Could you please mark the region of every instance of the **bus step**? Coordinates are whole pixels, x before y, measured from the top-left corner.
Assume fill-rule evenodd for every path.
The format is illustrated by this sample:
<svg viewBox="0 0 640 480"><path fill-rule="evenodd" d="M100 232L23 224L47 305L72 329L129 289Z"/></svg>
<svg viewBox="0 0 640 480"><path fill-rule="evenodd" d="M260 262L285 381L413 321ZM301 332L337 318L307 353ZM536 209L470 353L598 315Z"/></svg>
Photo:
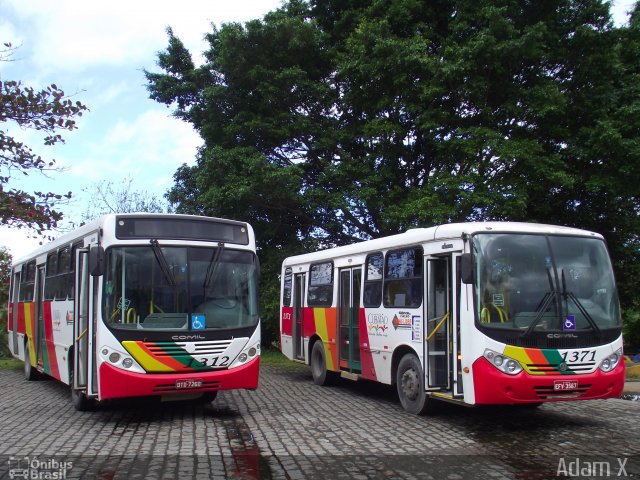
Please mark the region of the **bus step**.
<svg viewBox="0 0 640 480"><path fill-rule="evenodd" d="M449 391L440 391L438 392L434 391L428 392L432 397L437 398L444 401L453 403L458 404L465 404L464 399L462 395L453 395L453 391L447 390Z"/></svg>
<svg viewBox="0 0 640 480"><path fill-rule="evenodd" d="M345 371L341 371L341 377L347 379L354 381L358 381L359 379L359 375L357 374Z"/></svg>

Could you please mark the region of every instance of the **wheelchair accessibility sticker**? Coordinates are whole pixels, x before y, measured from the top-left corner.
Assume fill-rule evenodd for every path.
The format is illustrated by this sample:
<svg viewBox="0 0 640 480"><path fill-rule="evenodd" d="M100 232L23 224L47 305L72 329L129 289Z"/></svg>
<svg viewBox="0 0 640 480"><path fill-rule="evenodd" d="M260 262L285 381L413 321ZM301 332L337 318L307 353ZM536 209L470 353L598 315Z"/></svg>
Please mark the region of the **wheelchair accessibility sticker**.
<svg viewBox="0 0 640 480"><path fill-rule="evenodd" d="M576 320L574 315L568 315L564 321L563 326L563 330L576 330Z"/></svg>
<svg viewBox="0 0 640 480"><path fill-rule="evenodd" d="M191 318L191 326L192 330L204 330L205 328L205 315L192 315Z"/></svg>

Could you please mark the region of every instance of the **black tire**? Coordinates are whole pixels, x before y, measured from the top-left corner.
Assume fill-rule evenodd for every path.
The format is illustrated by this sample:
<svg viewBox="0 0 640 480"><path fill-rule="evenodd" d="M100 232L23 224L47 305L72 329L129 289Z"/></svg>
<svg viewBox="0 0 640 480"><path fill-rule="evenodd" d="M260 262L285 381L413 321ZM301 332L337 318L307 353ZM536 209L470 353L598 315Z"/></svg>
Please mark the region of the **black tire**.
<svg viewBox="0 0 640 480"><path fill-rule="evenodd" d="M544 402L535 402L533 403L529 403L516 405L516 407L521 409L528 410L534 410L540 407L543 403Z"/></svg>
<svg viewBox="0 0 640 480"><path fill-rule="evenodd" d="M210 403L214 401L217 397L218 393L218 391L213 391L215 392L207 392L203 393L201 397L197 400L200 402L203 403Z"/></svg>
<svg viewBox="0 0 640 480"><path fill-rule="evenodd" d="M326 359L324 346L321 340L317 340L313 345L310 358L310 366L313 379L315 384L321 386L325 386L331 383L332 377L331 372L328 372L326 366Z"/></svg>
<svg viewBox="0 0 640 480"><path fill-rule="evenodd" d="M432 401L426 395L424 387L424 375L418 358L414 353L404 354L399 364L396 375L396 383L398 395L403 409L412 414L421 415L433 410Z"/></svg>
<svg viewBox="0 0 640 480"><path fill-rule="evenodd" d="M39 372L31 365L30 356L30 349L28 341L25 345L25 353L24 372L24 376L26 380L31 381L37 380L39 377Z"/></svg>
<svg viewBox="0 0 640 480"><path fill-rule="evenodd" d="M72 403L74 407L78 411L90 411L95 409L97 402L93 399L88 398L84 393L80 391L73 388L73 381L74 375L73 366L71 366L69 370L70 372L70 378L69 376Z"/></svg>

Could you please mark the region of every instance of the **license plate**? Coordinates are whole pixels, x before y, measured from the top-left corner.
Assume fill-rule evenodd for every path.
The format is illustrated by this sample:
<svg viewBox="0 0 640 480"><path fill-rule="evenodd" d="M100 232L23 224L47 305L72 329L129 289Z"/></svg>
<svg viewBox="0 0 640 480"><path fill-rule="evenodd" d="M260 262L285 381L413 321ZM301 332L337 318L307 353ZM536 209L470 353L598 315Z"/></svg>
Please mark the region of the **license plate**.
<svg viewBox="0 0 640 480"><path fill-rule="evenodd" d="M177 389L188 389L201 388L203 384L203 380L201 379L179 379L181 380L176 380L175 387Z"/></svg>
<svg viewBox="0 0 640 480"><path fill-rule="evenodd" d="M558 381L554 381L554 391L558 391L573 390L578 388L578 382L573 380L556 380Z"/></svg>

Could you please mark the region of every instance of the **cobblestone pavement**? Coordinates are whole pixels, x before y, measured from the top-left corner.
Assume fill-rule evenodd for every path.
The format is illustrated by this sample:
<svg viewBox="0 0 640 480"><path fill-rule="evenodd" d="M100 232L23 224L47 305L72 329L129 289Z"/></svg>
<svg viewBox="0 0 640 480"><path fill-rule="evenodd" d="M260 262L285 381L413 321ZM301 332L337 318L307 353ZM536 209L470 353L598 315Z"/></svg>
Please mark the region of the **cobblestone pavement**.
<svg viewBox="0 0 640 480"><path fill-rule="evenodd" d="M26 382L18 371L0 371L0 478L97 478L101 479L150 478L273 478L292 479L315 478L374 478L493 479L600 478L622 476L640 476L640 402L613 400L546 404L537 409L499 407L469 408L444 404L437 414L418 418L403 411L392 388L367 382L354 383L345 380L330 388L315 386L307 370L293 371L263 367L259 390L222 392L214 403L205 405L194 402L161 403L145 400L107 403L93 412L77 412L72 408L67 387L53 380Z"/></svg>

